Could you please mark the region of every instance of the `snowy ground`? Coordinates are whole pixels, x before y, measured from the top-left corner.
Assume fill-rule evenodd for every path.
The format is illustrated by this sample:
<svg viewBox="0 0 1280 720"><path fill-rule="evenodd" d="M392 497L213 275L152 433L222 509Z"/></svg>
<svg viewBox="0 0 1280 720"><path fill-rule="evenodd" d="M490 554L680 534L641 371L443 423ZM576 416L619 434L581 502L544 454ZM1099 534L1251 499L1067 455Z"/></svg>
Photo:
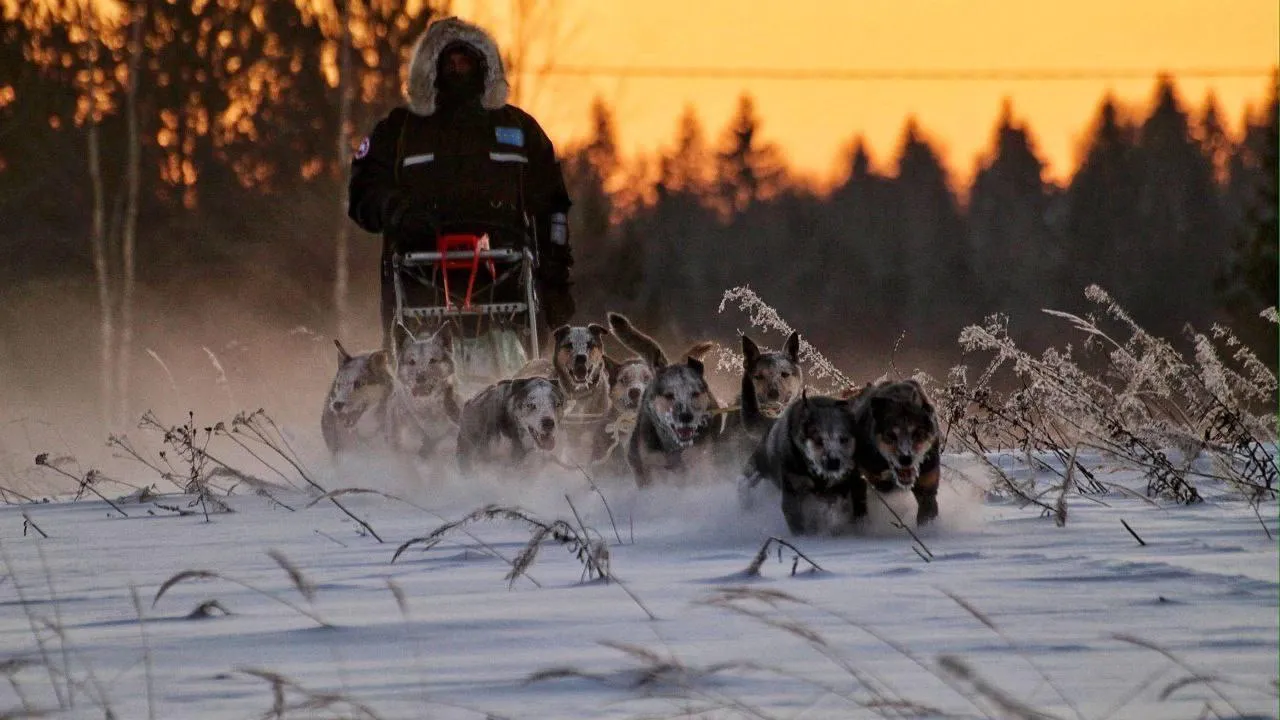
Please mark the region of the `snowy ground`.
<svg viewBox="0 0 1280 720"><path fill-rule="evenodd" d="M619 544L603 505L580 477L407 487L385 468L353 466L319 473L327 487L360 486L401 494L438 514L372 495L341 499L386 541L379 543L326 501L309 508L301 492L280 498L299 509L292 513L253 495L233 496L234 514L178 517L147 505L124 505L125 519L100 500L0 507L0 712L52 709L54 717L183 718L326 717L443 718L753 717L784 718L903 717L906 703L934 710L931 716L1032 717L1030 709L1063 718L1197 718L1275 715L1280 591L1276 541L1277 505L1263 504L1260 519L1247 504L1204 486L1207 503L1185 508L1125 496L1071 497L1066 527L958 481L961 458L949 458L938 526L920 533L933 562L923 561L880 506L864 533L841 537L791 539L772 499L744 511L729 480L694 488L638 492L622 482L602 484L623 542ZM506 561L520 551L529 533L511 522L481 523L426 552L411 548L392 565L395 547L489 502L517 505L545 519L573 519L565 492L588 524L609 540L612 570L625 585L579 582L582 566L564 548L548 542L529 572L508 590ZM792 574L794 553L771 554L757 579L742 573L771 534L789 539L825 572ZM227 578L178 582L151 606L164 580L184 570L205 570ZM269 551L286 557L315 588L306 599ZM273 715L273 674L285 677L284 707L312 701L308 708ZM193 608L212 598L231 614L188 620ZM1093 459L1089 464L1136 488L1143 482ZM914 501L905 496L895 506L911 517ZM24 512L50 537L24 528ZM1120 522L1123 518L1146 543L1142 547Z"/></svg>

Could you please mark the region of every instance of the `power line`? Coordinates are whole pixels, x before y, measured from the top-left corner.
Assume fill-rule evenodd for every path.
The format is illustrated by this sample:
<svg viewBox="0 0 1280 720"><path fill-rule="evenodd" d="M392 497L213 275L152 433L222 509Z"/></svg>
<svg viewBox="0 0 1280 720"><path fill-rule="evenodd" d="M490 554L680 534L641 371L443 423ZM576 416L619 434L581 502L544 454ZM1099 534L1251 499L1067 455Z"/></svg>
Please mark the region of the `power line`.
<svg viewBox="0 0 1280 720"><path fill-rule="evenodd" d="M552 65L535 71L540 75L553 75L577 77L607 77L637 79L689 79L799 81L896 81L951 82L1006 81L1025 82L1152 79L1164 74L1180 78L1259 78L1272 75L1277 71L1270 67L1195 67L1154 69L1148 68L1005 68L933 69L882 68L870 69L815 68L773 68L751 67L730 68L698 67Z"/></svg>

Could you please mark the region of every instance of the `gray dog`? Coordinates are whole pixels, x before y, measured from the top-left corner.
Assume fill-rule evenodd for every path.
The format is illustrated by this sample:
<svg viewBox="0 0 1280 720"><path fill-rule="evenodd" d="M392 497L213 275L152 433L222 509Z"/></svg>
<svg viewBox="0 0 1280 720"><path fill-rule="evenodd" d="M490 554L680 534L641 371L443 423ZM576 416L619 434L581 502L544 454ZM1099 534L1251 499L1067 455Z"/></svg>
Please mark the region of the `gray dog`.
<svg viewBox="0 0 1280 720"><path fill-rule="evenodd" d="M322 410L321 425L323 439L332 453L356 450L367 450L380 446L384 439L386 407L393 385L387 353L381 350L351 355L336 338L334 342L338 352L338 366Z"/></svg>
<svg viewBox="0 0 1280 720"><path fill-rule="evenodd" d="M459 467L464 473L471 473L478 463L516 465L535 452L550 453L555 450L565 403L563 392L551 381L541 376L502 381L487 388L465 403L460 415L457 456Z"/></svg>
<svg viewBox="0 0 1280 720"><path fill-rule="evenodd" d="M655 374L640 397L635 428L628 442L627 458L639 487L647 487L660 477L675 482L685 481L692 466L698 464L709 470L712 445L723 430L723 418L715 416L719 406L706 381L704 364L696 358L688 357L683 363L669 364L666 355L653 339L635 329L625 317L612 312L608 317L615 335L622 344L648 361Z"/></svg>
<svg viewBox="0 0 1280 720"><path fill-rule="evenodd" d="M460 412L453 355L453 325L447 321L433 333L415 334L401 324L395 327L395 347L400 348L396 356L395 385L387 404L387 429L391 447L398 451L427 457L447 438L455 434Z"/></svg>

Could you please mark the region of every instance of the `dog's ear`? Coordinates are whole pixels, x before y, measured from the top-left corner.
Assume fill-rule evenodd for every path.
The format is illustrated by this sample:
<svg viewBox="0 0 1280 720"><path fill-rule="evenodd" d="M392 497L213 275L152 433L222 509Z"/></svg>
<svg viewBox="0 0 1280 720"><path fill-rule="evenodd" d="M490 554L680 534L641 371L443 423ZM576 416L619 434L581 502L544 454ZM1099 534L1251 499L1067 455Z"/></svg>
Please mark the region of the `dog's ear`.
<svg viewBox="0 0 1280 720"><path fill-rule="evenodd" d="M707 354L715 347L715 343L710 341L700 341L689 347L684 354L684 356L694 358L700 360L704 360Z"/></svg>
<svg viewBox="0 0 1280 720"><path fill-rule="evenodd" d="M596 323L591 323L587 326L589 331L597 341L602 342L604 337L612 334L609 329Z"/></svg>
<svg viewBox="0 0 1280 720"><path fill-rule="evenodd" d="M382 376L389 379L391 375L391 371L390 360L387 352L379 349L370 355L368 363L368 368L371 373L375 375Z"/></svg>
<svg viewBox="0 0 1280 720"><path fill-rule="evenodd" d="M912 402L928 412L933 412L933 408L928 399L923 388L919 382L913 378L908 378L902 382L911 388L912 392Z"/></svg>
<svg viewBox="0 0 1280 720"><path fill-rule="evenodd" d="M808 418L811 412L811 406L807 394L807 388L802 388L800 396L797 402L797 420L801 423L805 422Z"/></svg>
<svg viewBox="0 0 1280 720"><path fill-rule="evenodd" d="M700 376L704 376L705 372L705 367L702 361L692 357L687 357L686 362L687 366L695 371Z"/></svg>
<svg viewBox="0 0 1280 720"><path fill-rule="evenodd" d="M788 337L784 349L786 355L791 362L799 364L800 338L798 331L793 331Z"/></svg>
<svg viewBox="0 0 1280 720"><path fill-rule="evenodd" d="M603 355L603 359L609 384L612 385L617 382L618 373L622 366L622 365L607 355Z"/></svg>
<svg viewBox="0 0 1280 720"><path fill-rule="evenodd" d="M393 331L393 339L394 347L398 349L403 348L406 344L414 342L416 339L413 333L405 324L397 322L394 326Z"/></svg>
<svg viewBox="0 0 1280 720"><path fill-rule="evenodd" d="M757 344L747 335L744 332L741 337L742 348L744 357L744 371L748 371L756 362L759 358L761 353Z"/></svg>
<svg viewBox="0 0 1280 720"><path fill-rule="evenodd" d="M334 343L338 351L338 358L340 366L350 361L353 358L336 337Z"/></svg>
<svg viewBox="0 0 1280 720"><path fill-rule="evenodd" d="M451 354L454 348L455 339L458 333L455 323L450 319L445 319L436 330L434 337L438 338L440 344Z"/></svg>
<svg viewBox="0 0 1280 720"><path fill-rule="evenodd" d="M566 324L559 327L553 333L553 340L557 345L563 341L570 331L570 326Z"/></svg>

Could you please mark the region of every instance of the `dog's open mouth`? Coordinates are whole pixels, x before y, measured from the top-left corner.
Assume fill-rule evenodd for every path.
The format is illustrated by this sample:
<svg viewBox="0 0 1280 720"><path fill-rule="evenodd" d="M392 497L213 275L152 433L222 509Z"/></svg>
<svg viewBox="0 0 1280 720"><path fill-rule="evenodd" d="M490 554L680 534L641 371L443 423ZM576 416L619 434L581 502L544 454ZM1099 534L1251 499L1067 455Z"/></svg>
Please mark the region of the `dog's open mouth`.
<svg viewBox="0 0 1280 720"><path fill-rule="evenodd" d="M673 427L674 432L678 441L683 445L687 445L693 442L697 431L697 427L689 425L682 425Z"/></svg>
<svg viewBox="0 0 1280 720"><path fill-rule="evenodd" d="M772 419L777 419L782 413L785 408L785 403L778 401L767 401L760 404L760 410L765 417Z"/></svg>
<svg viewBox="0 0 1280 720"><path fill-rule="evenodd" d="M435 383L430 383L421 382L413 384L411 391L412 396L420 398L433 394L437 387Z"/></svg>
<svg viewBox="0 0 1280 720"><path fill-rule="evenodd" d="M345 407L342 411L333 411L340 425L347 428L353 428L357 424L364 414L367 407L363 405Z"/></svg>
<svg viewBox="0 0 1280 720"><path fill-rule="evenodd" d="M913 487L918 477L918 468L913 465L905 467L897 467L893 469L894 478L899 486L905 488L909 488Z"/></svg>
<svg viewBox="0 0 1280 720"><path fill-rule="evenodd" d="M530 429L530 435L537 447L542 450L547 451L555 450L556 445L556 436L554 431L546 432Z"/></svg>

